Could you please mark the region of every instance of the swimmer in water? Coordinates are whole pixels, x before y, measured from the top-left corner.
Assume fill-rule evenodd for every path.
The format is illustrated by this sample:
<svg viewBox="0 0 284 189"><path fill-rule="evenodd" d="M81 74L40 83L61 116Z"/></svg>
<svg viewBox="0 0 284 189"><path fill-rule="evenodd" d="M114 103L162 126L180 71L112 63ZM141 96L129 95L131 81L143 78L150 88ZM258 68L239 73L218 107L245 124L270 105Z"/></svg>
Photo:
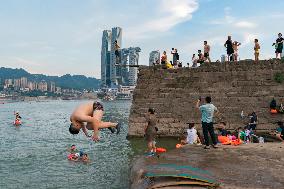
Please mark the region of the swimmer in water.
<svg viewBox="0 0 284 189"><path fill-rule="evenodd" d="M68 150L71 154L74 154L78 152L77 147L76 149L76 145L73 144Z"/></svg>
<svg viewBox="0 0 284 189"><path fill-rule="evenodd" d="M21 117L19 114L19 112L14 112L15 117L15 121L16 120L20 121Z"/></svg>
<svg viewBox="0 0 284 189"><path fill-rule="evenodd" d="M77 134L79 133L81 129L88 138L89 136L87 130L94 130L93 135L92 137L93 141L99 141L99 129L107 128L111 130L112 133L114 133L116 127L117 135L120 131L120 127L122 126L118 123L106 122L101 121L102 118L104 113L104 109L103 105L99 102L88 102L90 103L83 104L77 107L73 112L70 117L71 125L70 123L69 132L72 134ZM86 125L83 123L87 123Z"/></svg>
<svg viewBox="0 0 284 189"><path fill-rule="evenodd" d="M82 161L85 162L89 162L90 161L88 157L88 154L84 153L81 158Z"/></svg>

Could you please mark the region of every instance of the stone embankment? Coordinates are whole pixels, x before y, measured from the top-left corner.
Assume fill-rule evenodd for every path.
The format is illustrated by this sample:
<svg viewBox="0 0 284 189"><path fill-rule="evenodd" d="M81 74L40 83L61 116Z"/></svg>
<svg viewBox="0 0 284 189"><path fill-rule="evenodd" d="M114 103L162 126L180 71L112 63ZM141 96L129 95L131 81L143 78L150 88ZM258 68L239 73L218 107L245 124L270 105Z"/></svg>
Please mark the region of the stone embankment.
<svg viewBox="0 0 284 189"><path fill-rule="evenodd" d="M236 63L219 63L205 64L198 68L185 68L170 70L166 70L159 67L140 67L139 72L137 86L134 92L133 103L131 109L129 121L129 136L143 136L146 123L144 116L150 106L155 108L159 121L158 126L160 136L179 136L184 130L187 127L185 123L189 121L193 121L197 124L197 128L200 128L200 114L195 108L195 104L199 96L204 97L211 95L212 101L223 115L221 120L226 121L228 129L234 129L238 127L243 126L248 122L248 118L241 118L240 114L243 110L246 115L255 110L258 116L258 130L268 130L276 128L274 122L284 118L283 114L271 115L269 111L269 106L272 99L275 98L277 103L284 102L284 83L275 82L275 74L284 74L284 63L279 62L272 60L256 62L250 61L243 61Z"/></svg>

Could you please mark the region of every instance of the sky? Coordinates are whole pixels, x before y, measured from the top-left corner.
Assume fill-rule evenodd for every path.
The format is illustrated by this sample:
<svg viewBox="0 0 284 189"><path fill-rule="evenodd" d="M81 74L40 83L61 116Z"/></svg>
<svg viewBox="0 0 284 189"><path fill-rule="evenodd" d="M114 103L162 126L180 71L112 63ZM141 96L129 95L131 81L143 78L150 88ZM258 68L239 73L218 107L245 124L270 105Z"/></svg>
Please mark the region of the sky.
<svg viewBox="0 0 284 189"><path fill-rule="evenodd" d="M232 39L242 43L239 52L241 59L253 59L253 40L258 37L261 47L260 59L267 59L275 56L272 44L276 39L279 32L284 33L284 10L284 0L0 0L0 67L23 68L32 73L39 73L51 75L77 74L100 78L100 60L102 31L118 26L123 28L122 48L131 47L140 47L142 51L140 55L139 64L148 65L149 53L153 50L167 51L168 55L172 47L178 48L182 63L191 62L191 56L199 49L203 49L203 41L207 40L211 48L211 60L219 60L221 55L226 53L224 46L227 36L231 35Z"/></svg>

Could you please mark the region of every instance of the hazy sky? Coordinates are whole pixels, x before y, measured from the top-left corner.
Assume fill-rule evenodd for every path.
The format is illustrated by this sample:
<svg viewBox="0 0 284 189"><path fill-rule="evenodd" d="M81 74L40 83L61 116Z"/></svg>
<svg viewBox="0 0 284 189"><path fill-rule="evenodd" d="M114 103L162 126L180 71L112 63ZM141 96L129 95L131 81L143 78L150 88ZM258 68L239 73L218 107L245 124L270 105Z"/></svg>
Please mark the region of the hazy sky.
<svg viewBox="0 0 284 189"><path fill-rule="evenodd" d="M140 64L148 64L149 52L153 50L167 50L168 54L173 46L179 50L181 60L185 63L190 61L191 55L199 49L203 49L203 41L207 40L212 49L211 56L213 60L219 59L225 52L223 45L228 35L232 35L234 40L241 42L240 55L242 59L253 58L253 38L259 38L261 49L261 59L274 57L274 49L271 45L275 40L279 32L284 33L283 23L284 15L283 9L284 5L284 0L0 0L0 66L16 68L23 68L32 73L41 73L50 75L79 74L100 78L100 54L102 31L116 26L123 27L123 38L122 47L139 46L142 50L140 58Z"/></svg>

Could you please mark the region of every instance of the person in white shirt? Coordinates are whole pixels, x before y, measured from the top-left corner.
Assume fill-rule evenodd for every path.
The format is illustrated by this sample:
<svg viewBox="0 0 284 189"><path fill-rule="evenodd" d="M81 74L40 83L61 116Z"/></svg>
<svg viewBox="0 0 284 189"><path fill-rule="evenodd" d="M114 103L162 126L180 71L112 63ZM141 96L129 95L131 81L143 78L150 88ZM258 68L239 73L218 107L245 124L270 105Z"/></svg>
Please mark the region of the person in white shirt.
<svg viewBox="0 0 284 189"><path fill-rule="evenodd" d="M194 126L194 123L186 123L190 126L189 127L187 130L187 136L185 141L181 141L182 144L201 144L201 142L198 136L197 131Z"/></svg>

